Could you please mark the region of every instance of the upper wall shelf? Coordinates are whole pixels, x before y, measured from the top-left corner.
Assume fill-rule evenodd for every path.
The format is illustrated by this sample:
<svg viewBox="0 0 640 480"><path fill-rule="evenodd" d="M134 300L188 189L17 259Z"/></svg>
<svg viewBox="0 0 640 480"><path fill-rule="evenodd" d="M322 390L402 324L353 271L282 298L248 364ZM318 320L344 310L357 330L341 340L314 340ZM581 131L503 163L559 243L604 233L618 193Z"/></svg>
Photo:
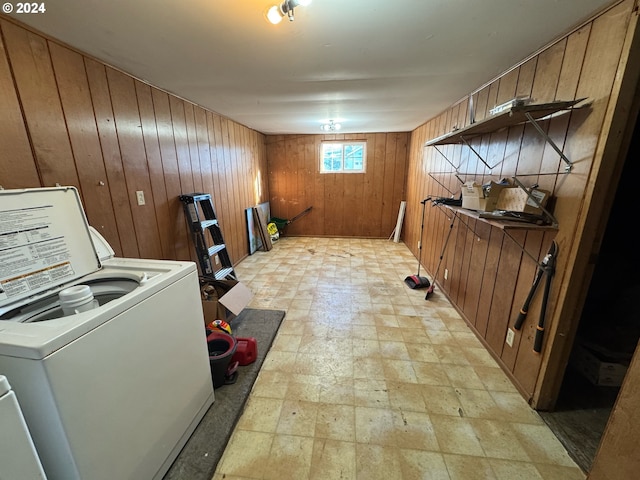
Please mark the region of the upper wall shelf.
<svg viewBox="0 0 640 480"><path fill-rule="evenodd" d="M559 101L543 104L532 104L516 106L498 114L456 130L426 142L425 146L456 144L480 135L486 134L498 131L504 128L532 121L532 120L538 120L563 110L567 110L584 100L584 98L570 101Z"/></svg>
<svg viewBox="0 0 640 480"><path fill-rule="evenodd" d="M469 140L478 136L495 132L511 126L527 123L531 123L537 131L556 152L566 164L565 171L570 172L573 165L563 152L540 126L537 121L561 111L568 111L585 98L569 101L558 101L542 104L517 104L499 113L460 129L455 129L451 132L426 142L425 146L433 146L457 171L458 167L452 164L444 153L438 149L438 145L465 143L490 171L495 167L487 164L485 160L470 144Z"/></svg>

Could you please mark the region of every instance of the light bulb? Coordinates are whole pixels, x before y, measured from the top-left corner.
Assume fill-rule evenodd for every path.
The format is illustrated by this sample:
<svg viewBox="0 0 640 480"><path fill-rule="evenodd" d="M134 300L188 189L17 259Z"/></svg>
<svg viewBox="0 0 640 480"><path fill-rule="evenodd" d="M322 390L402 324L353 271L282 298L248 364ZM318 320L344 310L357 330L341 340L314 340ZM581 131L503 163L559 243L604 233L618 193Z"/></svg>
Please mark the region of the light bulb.
<svg viewBox="0 0 640 480"><path fill-rule="evenodd" d="M266 15L267 20L271 23L275 25L280 23L284 15L283 14L279 6L273 5L267 10Z"/></svg>

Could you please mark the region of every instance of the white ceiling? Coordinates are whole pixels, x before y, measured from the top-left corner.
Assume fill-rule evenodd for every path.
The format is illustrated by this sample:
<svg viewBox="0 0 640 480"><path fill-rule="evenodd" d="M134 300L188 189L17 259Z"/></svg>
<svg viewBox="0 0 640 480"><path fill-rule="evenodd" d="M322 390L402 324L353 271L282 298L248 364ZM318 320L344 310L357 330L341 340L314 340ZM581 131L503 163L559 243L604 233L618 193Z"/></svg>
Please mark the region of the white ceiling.
<svg viewBox="0 0 640 480"><path fill-rule="evenodd" d="M264 19L264 11L277 0L55 0L44 2L47 10L45 14L13 15L17 19L92 56L159 87L266 134L318 134L322 123L332 118L343 125L342 133L410 131L610 4L616 0L314 0L310 6L295 8L295 21L271 25Z"/></svg>

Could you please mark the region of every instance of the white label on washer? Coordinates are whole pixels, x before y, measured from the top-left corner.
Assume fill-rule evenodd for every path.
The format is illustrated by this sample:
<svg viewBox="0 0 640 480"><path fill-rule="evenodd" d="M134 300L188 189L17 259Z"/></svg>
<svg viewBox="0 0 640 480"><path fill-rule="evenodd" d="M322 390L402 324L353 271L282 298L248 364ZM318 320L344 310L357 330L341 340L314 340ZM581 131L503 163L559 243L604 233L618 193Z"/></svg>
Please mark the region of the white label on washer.
<svg viewBox="0 0 640 480"><path fill-rule="evenodd" d="M6 299L36 290L66 278L73 278L74 272L70 261L71 255L68 243L62 231L57 231L49 215L53 213L51 205L4 211L0 211L0 299Z"/></svg>

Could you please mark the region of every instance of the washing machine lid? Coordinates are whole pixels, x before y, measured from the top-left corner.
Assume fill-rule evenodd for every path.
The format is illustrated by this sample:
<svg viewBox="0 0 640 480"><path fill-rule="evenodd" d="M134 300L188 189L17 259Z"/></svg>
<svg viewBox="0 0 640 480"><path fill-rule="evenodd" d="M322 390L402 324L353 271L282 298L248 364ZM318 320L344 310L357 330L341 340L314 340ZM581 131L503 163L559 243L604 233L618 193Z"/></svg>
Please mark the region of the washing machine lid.
<svg viewBox="0 0 640 480"><path fill-rule="evenodd" d="M0 307L25 301L37 294L55 290L61 286L97 271L102 267L92 241L88 225L76 187L55 187L32 189L0 190Z"/></svg>
<svg viewBox="0 0 640 480"><path fill-rule="evenodd" d="M103 236L93 227L89 226L90 233L94 248L99 258L100 262L105 262L104 261L114 257L115 253L111 246Z"/></svg>
<svg viewBox="0 0 640 480"><path fill-rule="evenodd" d="M10 385L8 381L4 375L0 375L0 398L11 391L11 389Z"/></svg>

